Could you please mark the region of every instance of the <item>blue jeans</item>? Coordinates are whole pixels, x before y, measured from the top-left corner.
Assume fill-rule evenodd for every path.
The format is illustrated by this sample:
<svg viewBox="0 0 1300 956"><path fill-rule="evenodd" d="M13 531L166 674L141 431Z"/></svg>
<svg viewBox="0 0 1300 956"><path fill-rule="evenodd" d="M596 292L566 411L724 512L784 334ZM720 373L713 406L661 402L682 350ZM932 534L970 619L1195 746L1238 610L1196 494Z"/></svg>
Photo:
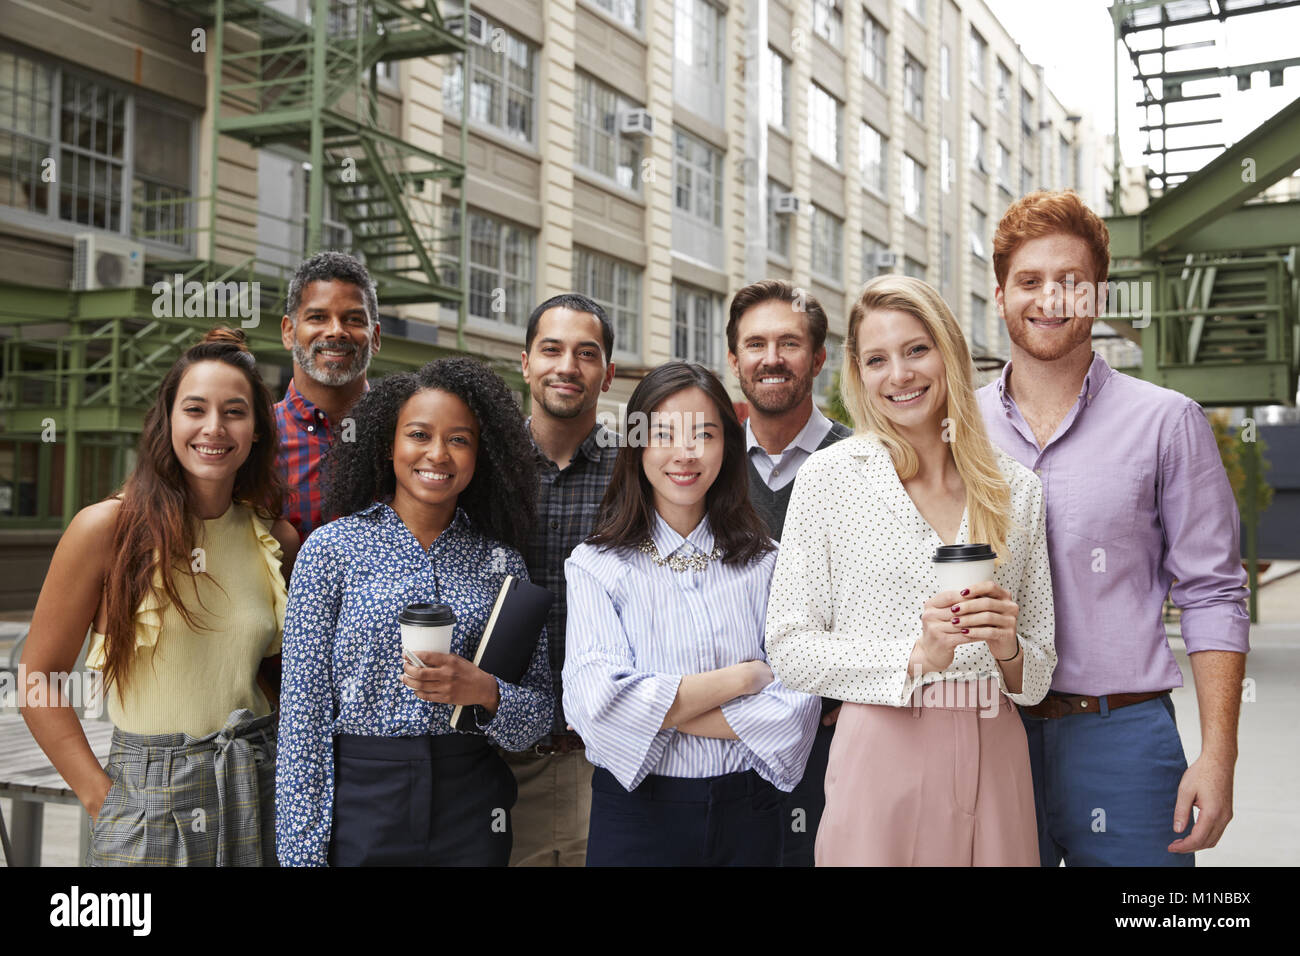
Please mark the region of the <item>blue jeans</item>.
<svg viewBox="0 0 1300 956"><path fill-rule="evenodd" d="M1194 866L1194 855L1168 852L1168 843L1191 832L1192 821L1181 834L1172 828L1178 788L1187 764L1176 726L1172 701L1168 695L1110 711L1103 701L1101 714L1076 714L1054 719L1035 718L1021 713L1028 740L1036 806L1041 865L1055 868L1063 859L1068 866Z"/></svg>

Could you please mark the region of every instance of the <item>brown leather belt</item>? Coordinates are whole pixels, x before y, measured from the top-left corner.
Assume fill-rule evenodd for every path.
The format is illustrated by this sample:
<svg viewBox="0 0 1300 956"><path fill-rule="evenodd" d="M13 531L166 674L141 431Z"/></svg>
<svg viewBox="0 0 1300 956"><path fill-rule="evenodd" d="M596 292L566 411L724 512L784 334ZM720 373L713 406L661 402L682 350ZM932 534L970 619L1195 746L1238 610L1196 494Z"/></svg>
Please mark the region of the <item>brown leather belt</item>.
<svg viewBox="0 0 1300 956"><path fill-rule="evenodd" d="M1021 712L1035 718L1046 719L1053 719L1076 714L1102 713L1100 699L1094 696L1050 693L1040 704L1020 708ZM1170 694L1169 690L1154 692L1110 694L1105 696L1108 710L1114 709L1151 700Z"/></svg>
<svg viewBox="0 0 1300 956"><path fill-rule="evenodd" d="M563 735L552 735L549 739L551 743L539 743L532 748L533 752L543 756L569 753L585 749L585 745L579 736L575 734L565 734Z"/></svg>

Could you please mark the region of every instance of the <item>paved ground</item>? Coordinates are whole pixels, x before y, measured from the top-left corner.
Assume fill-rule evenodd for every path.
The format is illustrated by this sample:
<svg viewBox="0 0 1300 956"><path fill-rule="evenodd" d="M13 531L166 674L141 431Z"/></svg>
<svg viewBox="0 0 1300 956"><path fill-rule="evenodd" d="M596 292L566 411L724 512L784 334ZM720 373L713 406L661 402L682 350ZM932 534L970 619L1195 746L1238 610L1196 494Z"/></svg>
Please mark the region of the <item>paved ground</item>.
<svg viewBox="0 0 1300 956"><path fill-rule="evenodd" d="M1197 855L1199 866L1294 866L1300 864L1300 667L1300 572L1270 578L1260 589L1260 623L1252 627L1247 677L1254 680L1254 700L1242 704L1238 759L1235 783L1234 818L1217 848ZM44 830L44 864L48 866L77 866L77 828L85 817L80 808L57 806L46 808ZM1183 672L1185 686L1174 691L1174 703L1186 753L1192 760L1200 751L1199 721L1190 667L1180 639L1171 641ZM1300 570L1300 565L1275 565L1273 573ZM8 650L0 634L0 662L7 660ZM9 800L0 801L8 820Z"/></svg>

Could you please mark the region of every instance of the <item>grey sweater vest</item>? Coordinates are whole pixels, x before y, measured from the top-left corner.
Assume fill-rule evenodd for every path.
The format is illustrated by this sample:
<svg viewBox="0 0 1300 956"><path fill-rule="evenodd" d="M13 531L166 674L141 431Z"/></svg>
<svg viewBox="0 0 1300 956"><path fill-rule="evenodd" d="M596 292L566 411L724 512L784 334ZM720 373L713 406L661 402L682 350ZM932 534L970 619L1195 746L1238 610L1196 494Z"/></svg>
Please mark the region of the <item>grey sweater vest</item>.
<svg viewBox="0 0 1300 956"><path fill-rule="evenodd" d="M788 506L794 484L793 480L775 492L768 488L760 475L751 458L747 455L747 463L749 475L751 503L764 519L774 540L780 540ZM832 427L816 450L823 449L853 434L852 430L839 422L832 421Z"/></svg>

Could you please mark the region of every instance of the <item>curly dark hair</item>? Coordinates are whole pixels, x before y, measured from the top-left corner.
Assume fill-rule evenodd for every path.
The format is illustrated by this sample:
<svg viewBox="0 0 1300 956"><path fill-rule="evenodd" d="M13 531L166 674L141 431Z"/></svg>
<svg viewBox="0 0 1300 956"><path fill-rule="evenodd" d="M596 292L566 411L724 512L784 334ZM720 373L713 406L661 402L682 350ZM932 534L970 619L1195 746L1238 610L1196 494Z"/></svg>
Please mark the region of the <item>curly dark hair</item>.
<svg viewBox="0 0 1300 956"><path fill-rule="evenodd" d="M400 410L415 393L431 389L444 391L462 399L477 418L480 431L479 451L472 479L457 500L479 532L521 551L535 520L538 485L534 447L517 404L504 381L481 362L468 358L448 358L429 363L417 371L389 376L372 387L348 412L354 423L354 441L335 441L323 461L326 489L324 509L327 516L344 516L360 511L376 501L391 502L397 487L391 455Z"/></svg>

